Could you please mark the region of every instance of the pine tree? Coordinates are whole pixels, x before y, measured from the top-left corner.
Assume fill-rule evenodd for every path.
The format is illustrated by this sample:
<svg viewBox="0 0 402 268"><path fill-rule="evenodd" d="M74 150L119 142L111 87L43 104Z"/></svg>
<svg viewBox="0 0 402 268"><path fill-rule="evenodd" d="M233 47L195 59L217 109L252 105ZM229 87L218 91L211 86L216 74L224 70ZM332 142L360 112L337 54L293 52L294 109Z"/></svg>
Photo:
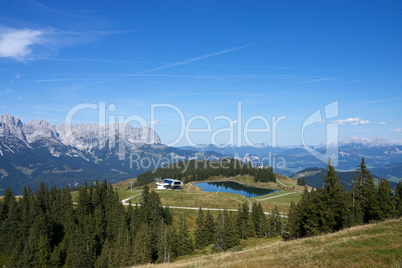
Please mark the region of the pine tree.
<svg viewBox="0 0 402 268"><path fill-rule="evenodd" d="M300 221L299 216L297 211L297 207L293 201L291 201L289 211L289 213L286 226L286 231L283 237L284 237L285 240L296 239L300 237L300 232L299 227L298 225Z"/></svg>
<svg viewBox="0 0 402 268"><path fill-rule="evenodd" d="M376 195L376 199L378 207L376 208L377 210L376 214L380 215L379 216L379 219L382 220L394 217L396 214L396 209L395 204L390 186L387 180L380 180L380 181Z"/></svg>
<svg viewBox="0 0 402 268"><path fill-rule="evenodd" d="M173 244L171 234L171 228L164 224L162 224L161 227L159 236L158 247L158 262L170 263L173 259L174 254L173 253Z"/></svg>
<svg viewBox="0 0 402 268"><path fill-rule="evenodd" d="M262 228L263 220L262 215L264 215L263 211L262 210L261 203L254 202L252 207L251 218L254 225L254 229L256 234L258 237L262 237L263 236L263 232Z"/></svg>
<svg viewBox="0 0 402 268"><path fill-rule="evenodd" d="M234 246L239 244L240 240L237 231L236 223L232 216L226 211L228 210L224 210L223 213L219 213L219 215L217 221L215 247L218 250L226 250Z"/></svg>
<svg viewBox="0 0 402 268"><path fill-rule="evenodd" d="M48 244L47 237L45 237L41 235L39 239L38 249L36 253L37 253L37 257L36 258L38 261L38 266L41 267L50 267L50 245Z"/></svg>
<svg viewBox="0 0 402 268"><path fill-rule="evenodd" d="M276 234L280 234L280 233L282 229L282 219L279 212L279 210L276 205L274 209L273 209L269 218L271 219L269 221L270 225L270 229L272 233Z"/></svg>
<svg viewBox="0 0 402 268"><path fill-rule="evenodd" d="M396 212L398 217L401 217L402 215L402 181L399 181L399 182L396 187L395 192Z"/></svg>
<svg viewBox="0 0 402 268"><path fill-rule="evenodd" d="M364 184L369 175L369 172L366 166L364 157L363 156L361 163L355 171L357 175L353 181L352 198L352 211L353 223L358 225L364 223L365 208L368 202L364 193Z"/></svg>
<svg viewBox="0 0 402 268"><path fill-rule="evenodd" d="M251 237L255 235L254 229L253 222L250 217L249 208L247 203L243 202L242 206L240 207L239 208L237 215L237 227L240 239L246 239L247 237Z"/></svg>
<svg viewBox="0 0 402 268"><path fill-rule="evenodd" d="M199 214L198 217L196 221L197 227L195 231L195 248L199 249L208 245L206 235L206 221L204 217L203 211L200 206L199 210Z"/></svg>
<svg viewBox="0 0 402 268"><path fill-rule="evenodd" d="M3 199L3 206L1 211L5 214L0 215L1 218L3 219L0 226L0 252L4 252L7 255L11 255L15 245L18 243L21 238L20 236L19 227L21 221L21 217L19 207L16 199L11 190L8 188Z"/></svg>
<svg viewBox="0 0 402 268"><path fill-rule="evenodd" d="M364 182L363 192L364 200L363 206L364 216L364 222L367 223L374 221L376 221L380 219L379 210L379 206L378 201L376 197L376 189L373 178L372 178L370 174L369 175Z"/></svg>
<svg viewBox="0 0 402 268"><path fill-rule="evenodd" d="M212 215L208 209L205 222L205 230L206 228L205 236L206 244L209 245L215 242L215 229L216 227L213 216Z"/></svg>
<svg viewBox="0 0 402 268"><path fill-rule="evenodd" d="M343 228L345 219L345 215L344 214L346 209L345 198L345 194L337 175L335 169L332 165L329 158L327 169L327 173L324 178L325 185L322 192L322 200L324 204L324 209L323 213L325 220L324 224L321 226L321 230L325 232L330 231L337 231Z"/></svg>
<svg viewBox="0 0 402 268"><path fill-rule="evenodd" d="M177 246L177 250L178 256L180 256L190 254L193 252L194 248L193 242L189 234L188 227L185 219L183 214L181 214L179 218L178 227L178 232L177 239L178 237Z"/></svg>
<svg viewBox="0 0 402 268"><path fill-rule="evenodd" d="M148 227L146 224L142 224L135 238L134 249L134 257L136 264L144 264L152 262L152 256L151 239L148 232Z"/></svg>

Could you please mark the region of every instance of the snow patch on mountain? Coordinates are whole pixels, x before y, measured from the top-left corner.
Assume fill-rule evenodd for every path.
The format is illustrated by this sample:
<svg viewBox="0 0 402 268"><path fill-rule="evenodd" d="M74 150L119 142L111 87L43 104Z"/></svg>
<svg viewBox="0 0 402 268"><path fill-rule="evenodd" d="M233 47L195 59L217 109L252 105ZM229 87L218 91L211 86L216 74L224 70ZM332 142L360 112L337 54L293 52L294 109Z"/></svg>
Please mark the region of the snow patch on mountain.
<svg viewBox="0 0 402 268"><path fill-rule="evenodd" d="M352 137L347 136L342 140L337 143L335 142L328 144L330 146L340 146L338 147L347 146L355 146L374 147L383 147L397 145L402 145L402 140L388 140L382 137L373 137L365 138L356 136Z"/></svg>
<svg viewBox="0 0 402 268"><path fill-rule="evenodd" d="M31 147L31 144L38 142L47 148L53 156L58 157L62 154L59 150L62 147L68 151L66 155L74 157L86 157L79 151L86 150L90 150L94 148L104 148L108 143L109 149L115 146L117 142L124 142L125 146L134 146L138 144L161 144L160 138L153 129L146 127L136 128L132 127L129 123L113 124L101 126L94 124L80 124L72 125L65 123L58 125L53 125L43 120L42 121L32 120L27 123L22 123L20 119L9 114L5 114L0 117L0 142L4 145L15 145L15 138L23 142L27 147ZM14 151L11 148L7 147L10 151Z"/></svg>

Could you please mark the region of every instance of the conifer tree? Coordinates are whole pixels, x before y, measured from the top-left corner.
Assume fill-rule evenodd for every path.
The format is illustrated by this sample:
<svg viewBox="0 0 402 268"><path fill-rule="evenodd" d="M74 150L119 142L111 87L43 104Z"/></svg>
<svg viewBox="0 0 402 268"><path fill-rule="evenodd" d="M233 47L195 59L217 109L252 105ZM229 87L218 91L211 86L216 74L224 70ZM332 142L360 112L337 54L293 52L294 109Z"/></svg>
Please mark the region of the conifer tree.
<svg viewBox="0 0 402 268"><path fill-rule="evenodd" d="M398 217L401 217L402 215L402 181L399 181L399 182L396 187L395 192L396 212Z"/></svg>
<svg viewBox="0 0 402 268"><path fill-rule="evenodd" d="M170 263L173 259L174 254L173 253L173 244L171 234L171 228L164 224L162 224L161 227L159 236L158 247L158 262Z"/></svg>
<svg viewBox="0 0 402 268"><path fill-rule="evenodd" d="M269 215L270 231L275 234L280 234L280 233L282 229L282 219L279 212L279 210L276 205L275 207L272 211L270 217Z"/></svg>
<svg viewBox="0 0 402 268"><path fill-rule="evenodd" d="M178 238L177 245L177 252L178 256L180 256L190 254L193 252L194 248L193 242L189 234L188 227L185 218L183 214L182 213L179 217L178 227L178 231L177 240Z"/></svg>
<svg viewBox="0 0 402 268"><path fill-rule="evenodd" d="M2 213L4 213L0 217L4 218L3 219L0 226L0 251L6 253L7 255L11 255L14 247L20 239L19 227L20 219L20 213L18 204L16 199L11 190L8 188L3 199L3 204Z"/></svg>
<svg viewBox="0 0 402 268"><path fill-rule="evenodd" d="M146 224L142 224L135 238L134 249L134 255L135 263L138 264L144 264L152 262L152 256L151 239L148 232L148 227Z"/></svg>
<svg viewBox="0 0 402 268"><path fill-rule="evenodd" d="M364 189L365 181L370 175L368 170L366 166L364 156L361 162L358 166L355 172L356 172L357 176L353 181L352 198L352 215L354 224L362 224L364 221L365 212L365 208L368 203L368 199L364 193Z"/></svg>
<svg viewBox="0 0 402 268"><path fill-rule="evenodd" d="M263 220L261 216L263 213L261 215L262 208L260 203L254 202L252 208L251 217L254 225L254 229L256 234L258 237L262 237L262 232L263 234L262 228Z"/></svg>
<svg viewBox="0 0 402 268"><path fill-rule="evenodd" d="M205 236L206 244L209 245L215 242L215 228L216 230L214 219L212 215L208 209L205 222L205 230L206 228Z"/></svg>
<svg viewBox="0 0 402 268"><path fill-rule="evenodd" d="M239 208L237 215L237 226L238 232L240 239L246 239L247 237L251 237L255 235L253 223L252 219L250 217L249 208L247 203L243 202L243 203Z"/></svg>
<svg viewBox="0 0 402 268"><path fill-rule="evenodd" d="M325 221L321 226L321 230L325 232L330 231L337 231L343 228L345 215L344 215L346 208L345 198L345 194L337 175L334 166L333 167L330 159L328 159L327 173L324 178L325 185L322 191L322 201L324 204L324 209L323 213Z"/></svg>
<svg viewBox="0 0 402 268"><path fill-rule="evenodd" d="M297 208L294 202L292 201L291 200L289 211L289 213L286 226L286 231L284 237L285 240L300 238L300 232L299 227L298 225L300 221L299 216L297 212Z"/></svg>
<svg viewBox="0 0 402 268"><path fill-rule="evenodd" d="M234 246L239 244L240 241L239 238L237 231L236 223L232 215L225 210L224 209L223 213L219 213L217 221L216 233L215 248L219 250L226 250Z"/></svg>
<svg viewBox="0 0 402 268"><path fill-rule="evenodd" d="M206 235L207 230L206 227L206 221L204 217L203 211L200 206L199 210L199 214L196 220L197 227L195 231L195 248L199 249L207 245L208 245Z"/></svg>
<svg viewBox="0 0 402 268"><path fill-rule="evenodd" d="M394 200L392 192L389 184L387 180L385 180L381 179L379 183L378 189L376 195L376 204L379 206L376 208L372 208L377 210L376 214L380 220L388 219L394 217L396 214L396 209Z"/></svg>

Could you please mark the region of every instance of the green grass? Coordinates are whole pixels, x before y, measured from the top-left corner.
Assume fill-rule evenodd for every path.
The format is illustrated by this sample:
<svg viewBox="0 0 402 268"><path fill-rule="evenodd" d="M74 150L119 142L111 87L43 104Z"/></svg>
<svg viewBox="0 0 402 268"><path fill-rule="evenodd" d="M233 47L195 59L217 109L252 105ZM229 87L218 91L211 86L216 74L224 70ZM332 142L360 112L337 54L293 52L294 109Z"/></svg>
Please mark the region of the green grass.
<svg viewBox="0 0 402 268"><path fill-rule="evenodd" d="M131 190L125 191L121 191L117 190L117 192L119 196L120 200L122 200L128 198L137 194L141 192L141 190L137 190L129 191ZM78 202L78 199L79 191L75 191L71 192L73 202Z"/></svg>
<svg viewBox="0 0 402 268"><path fill-rule="evenodd" d="M247 202L245 197L236 194L222 193L203 192L202 189L191 184L186 184L183 191L161 190L157 190L163 205L182 207L199 207L206 208L237 209L243 202ZM281 176L281 181L293 186L289 186L283 187L276 193L265 195L249 199L253 202L254 201L261 202L264 211L269 212L273 210L277 206L281 214L288 214L289 207L291 201L297 202L299 200L302 193L300 190L305 188L296 185L295 181L285 176ZM253 181L253 177L247 176L238 176L236 177L230 178L230 180L242 183L261 187L274 188L275 183L257 183ZM207 181L227 181L228 179L223 177L212 177ZM127 189L128 182L121 182L116 186L121 189ZM293 193L287 195L261 201L257 200L280 195L285 194L286 193ZM140 201L140 195L130 200L133 204ZM150 183L149 188L155 188L155 183Z"/></svg>
<svg viewBox="0 0 402 268"><path fill-rule="evenodd" d="M137 194L141 193L141 190L134 190L132 191L117 191L118 194L121 201L122 200L128 198Z"/></svg>
<svg viewBox="0 0 402 268"><path fill-rule="evenodd" d="M303 193L302 192L280 191L279 192L267 195L252 198L251 200L253 201L260 202L264 211L268 211L268 212L272 211L275 207L276 205L278 208L280 213L283 214L287 215L288 213L291 201L293 201L296 203L299 201ZM259 199L264 199L266 198L270 198L271 199L261 200ZM287 194L285 195L282 194ZM284 195L282 196L279 195Z"/></svg>
<svg viewBox="0 0 402 268"><path fill-rule="evenodd" d="M217 193L198 191L195 186L193 191L188 192L184 190L165 190L155 191L159 194L162 204L166 206L193 207L211 208L232 209L237 209L243 202L247 202L243 196L235 194L227 193ZM140 196L131 199L132 204L138 202L140 198Z"/></svg>
<svg viewBox="0 0 402 268"><path fill-rule="evenodd" d="M267 239L249 239L242 242L242 246L235 251L213 254L207 248L202 251L197 251L195 256L183 256L171 264L151 265L159 267L401 267L402 261L402 219L398 220L390 220L374 224L359 226L333 233L320 236L296 240L285 242L279 237Z"/></svg>
<svg viewBox="0 0 402 268"><path fill-rule="evenodd" d="M71 194L73 202L78 202L78 198L79 192L77 191L72 191Z"/></svg>

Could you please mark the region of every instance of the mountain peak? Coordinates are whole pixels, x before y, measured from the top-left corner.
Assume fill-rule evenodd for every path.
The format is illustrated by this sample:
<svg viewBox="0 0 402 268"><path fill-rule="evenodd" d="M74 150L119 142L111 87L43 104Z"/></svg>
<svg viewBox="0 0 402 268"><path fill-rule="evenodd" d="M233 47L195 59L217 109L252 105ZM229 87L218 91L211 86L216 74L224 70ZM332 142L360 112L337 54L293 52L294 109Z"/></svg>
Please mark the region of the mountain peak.
<svg viewBox="0 0 402 268"><path fill-rule="evenodd" d="M102 126L95 124L76 124L72 125L65 123L58 125L53 125L48 122L43 120L39 121L34 119L25 124L20 121L20 119L9 114L0 115L0 137L6 135L10 134L25 142L27 145L36 141L45 139L54 144L62 144L80 149L89 149L95 146L101 146L105 144L107 139L113 138L117 135L123 133L123 137L119 137L131 143L160 144L161 142L160 138L154 130L148 127L135 128L128 123L124 124L109 124Z"/></svg>
<svg viewBox="0 0 402 268"><path fill-rule="evenodd" d="M376 137L372 136L368 138L365 138L357 136L353 136L353 137L348 136L343 139L343 140L339 142L339 146L354 145L360 145L370 147L385 146L400 145L402 144L402 140L393 140L391 141L386 139L382 137Z"/></svg>
<svg viewBox="0 0 402 268"><path fill-rule="evenodd" d="M21 125L22 127L22 123L20 119L19 118L7 113L1 116L0 117L0 122L5 124L14 125Z"/></svg>

